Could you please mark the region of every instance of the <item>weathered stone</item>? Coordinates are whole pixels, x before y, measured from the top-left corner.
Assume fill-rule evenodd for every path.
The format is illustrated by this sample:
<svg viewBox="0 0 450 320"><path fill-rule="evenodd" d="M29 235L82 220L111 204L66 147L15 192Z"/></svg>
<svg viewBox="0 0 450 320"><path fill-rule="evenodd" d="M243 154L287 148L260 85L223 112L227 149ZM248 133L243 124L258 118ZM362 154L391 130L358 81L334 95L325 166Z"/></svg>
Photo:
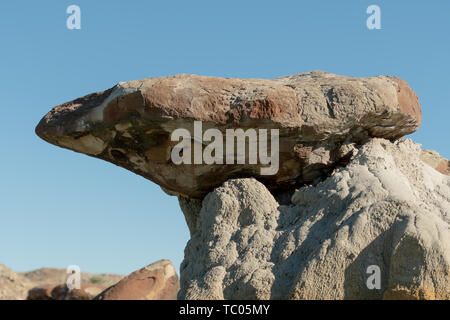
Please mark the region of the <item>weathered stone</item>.
<svg viewBox="0 0 450 320"><path fill-rule="evenodd" d="M36 129L38 135L50 143L108 161L132 171L158 184L169 193L200 199L228 179L242 177L255 177L274 192L317 181L348 161L348 155L341 150L342 145L356 145L364 143L371 137L394 139L416 131L421 122L421 113L417 97L403 80L385 76L362 78L345 77L323 72L315 71L271 80L253 79L229 79L188 75L123 82L106 91L92 94L55 107L41 120ZM275 175L261 175L260 170L263 164L247 164L175 165L170 158L171 150L179 142L171 141L170 136L176 128L186 128L192 133L194 120L202 121L204 130L215 127L222 132L230 128L278 129L280 134L279 169Z"/></svg>
<svg viewBox="0 0 450 320"><path fill-rule="evenodd" d="M56 286L52 291L52 295L55 299L60 300L91 300L107 288L101 285L93 284L81 283L80 288L78 289L74 289L70 290L65 284Z"/></svg>
<svg viewBox="0 0 450 320"><path fill-rule="evenodd" d="M32 283L27 279L26 279L19 274L13 271L2 264L0 264L0 300L22 300L26 299L28 290L32 287Z"/></svg>
<svg viewBox="0 0 450 320"><path fill-rule="evenodd" d="M44 285L30 289L28 292L27 300L55 300L52 295L52 292L55 286L54 285L46 284L48 285Z"/></svg>
<svg viewBox="0 0 450 320"><path fill-rule="evenodd" d="M446 175L450 175L450 161L442 157L441 157L439 153L433 150L423 150L420 157L423 161L432 167L439 172Z"/></svg>
<svg viewBox="0 0 450 320"><path fill-rule="evenodd" d="M97 300L175 300L179 289L179 281L175 269L169 260L160 260L128 275L116 284L108 288L95 298Z"/></svg>
<svg viewBox="0 0 450 320"><path fill-rule="evenodd" d="M185 217L186 222L191 235L196 231L197 227L197 218L200 212L202 204L200 200L192 199L181 196L178 196L179 204L182 211Z"/></svg>
<svg viewBox="0 0 450 320"><path fill-rule="evenodd" d="M55 285L51 284L47 284L37 287L32 288L28 293L27 300L90 300L92 299L106 289L106 287L97 284L81 283L79 289L73 289L71 290L64 284Z"/></svg>
<svg viewBox="0 0 450 320"><path fill-rule="evenodd" d="M359 148L349 164L315 186L305 186L295 192L290 205L279 205L265 186L254 179L236 179L227 181L204 198L201 209L197 216L196 227L185 250L185 258L181 266L181 282L180 299L450 299L450 177L441 174L420 160L421 148L410 140L403 139L393 142L382 139L373 139ZM380 268L381 289L368 289L368 267L374 265Z"/></svg>

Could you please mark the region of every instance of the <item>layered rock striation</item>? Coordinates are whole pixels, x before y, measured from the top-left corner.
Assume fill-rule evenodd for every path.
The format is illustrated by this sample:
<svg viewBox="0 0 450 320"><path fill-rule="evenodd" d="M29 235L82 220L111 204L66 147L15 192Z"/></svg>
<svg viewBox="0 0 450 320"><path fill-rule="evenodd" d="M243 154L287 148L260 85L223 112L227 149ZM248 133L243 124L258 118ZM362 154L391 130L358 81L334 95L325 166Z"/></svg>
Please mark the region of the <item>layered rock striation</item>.
<svg viewBox="0 0 450 320"><path fill-rule="evenodd" d="M395 139L415 131L421 123L421 113L418 98L404 80L385 76L362 78L346 77L323 72L315 71L270 80L217 78L184 74L165 78L153 78L120 83L108 90L91 94L55 107L37 124L36 133L43 139L53 144L105 160L125 168L158 184L169 193L199 199L230 178L255 177L275 192L315 181L348 162L352 144L362 144L372 137ZM236 160L225 165L217 163L207 164L203 161L193 164L174 164L171 154L178 141L172 141L172 133L177 129L184 129L191 133L193 144L198 143L202 154L208 143L202 133L195 135L194 121L201 121L203 133L209 129L216 129L226 137L226 129L278 130L279 142L278 157L275 174L261 175L261 168L268 166L260 161L251 164L249 152L244 163L237 164L236 154L230 156ZM195 162L192 154L191 163Z"/></svg>

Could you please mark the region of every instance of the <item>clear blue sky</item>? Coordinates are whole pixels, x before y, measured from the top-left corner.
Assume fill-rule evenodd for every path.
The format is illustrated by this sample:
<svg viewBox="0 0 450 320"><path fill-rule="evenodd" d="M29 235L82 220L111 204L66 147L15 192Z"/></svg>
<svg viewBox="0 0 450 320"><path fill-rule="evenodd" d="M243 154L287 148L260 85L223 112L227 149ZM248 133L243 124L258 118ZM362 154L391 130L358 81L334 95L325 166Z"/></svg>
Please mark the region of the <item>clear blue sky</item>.
<svg viewBox="0 0 450 320"><path fill-rule="evenodd" d="M83 271L96 272L128 273L161 258L171 259L178 269L188 237L188 231L176 199L163 193L157 185L112 164L53 146L39 139L33 131L40 118L54 106L92 92L110 88L118 82L149 77L189 73L227 77L270 78L318 69L334 73L355 76L395 75L408 81L421 100L424 125L411 137L426 148L438 150L443 156L450 157L449 125L450 113L450 40L450 1L361 1L169 1L116 1L110 0L36 1L0 1L0 114L1 118L0 197L0 262L16 270L23 271L45 266L64 268L71 264L78 264ZM381 7L382 30L369 31L366 27L366 7L374 3ZM66 25L66 8L72 4L80 5L82 15L81 30L67 30Z"/></svg>

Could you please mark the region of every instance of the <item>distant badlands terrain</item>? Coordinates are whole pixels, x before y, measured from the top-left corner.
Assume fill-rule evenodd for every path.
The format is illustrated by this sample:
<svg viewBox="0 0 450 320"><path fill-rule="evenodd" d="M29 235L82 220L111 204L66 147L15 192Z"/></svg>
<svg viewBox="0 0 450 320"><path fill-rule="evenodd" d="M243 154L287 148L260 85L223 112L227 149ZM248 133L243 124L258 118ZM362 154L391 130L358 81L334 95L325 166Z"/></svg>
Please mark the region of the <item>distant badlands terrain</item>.
<svg viewBox="0 0 450 320"><path fill-rule="evenodd" d="M66 285L68 275L65 269L43 268L28 272L15 272L0 263L0 300L89 300L93 299L104 300L165 300L176 299L179 288L179 282L174 266L167 260L160 260L130 274L126 276L111 274L101 274L81 273L81 285L79 289L69 290Z"/></svg>
<svg viewBox="0 0 450 320"><path fill-rule="evenodd" d="M26 299L30 289L37 287L43 287L51 285L55 286L60 285L65 283L67 276L66 270L53 268L43 268L27 272L15 272L4 265L0 263L0 299L4 300L7 299L19 300ZM112 274L98 274L82 273L81 279L83 283L108 287L120 281L124 276Z"/></svg>

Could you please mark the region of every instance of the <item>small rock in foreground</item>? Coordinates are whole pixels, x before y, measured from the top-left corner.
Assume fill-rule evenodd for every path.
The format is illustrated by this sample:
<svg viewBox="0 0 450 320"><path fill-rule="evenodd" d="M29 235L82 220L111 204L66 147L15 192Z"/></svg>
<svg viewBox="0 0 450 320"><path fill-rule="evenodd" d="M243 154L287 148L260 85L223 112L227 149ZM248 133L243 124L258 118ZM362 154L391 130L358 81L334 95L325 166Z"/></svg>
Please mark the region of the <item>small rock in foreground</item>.
<svg viewBox="0 0 450 320"><path fill-rule="evenodd" d="M176 300L179 289L179 281L174 267L169 260L160 260L132 273L104 291L95 298L97 300Z"/></svg>

